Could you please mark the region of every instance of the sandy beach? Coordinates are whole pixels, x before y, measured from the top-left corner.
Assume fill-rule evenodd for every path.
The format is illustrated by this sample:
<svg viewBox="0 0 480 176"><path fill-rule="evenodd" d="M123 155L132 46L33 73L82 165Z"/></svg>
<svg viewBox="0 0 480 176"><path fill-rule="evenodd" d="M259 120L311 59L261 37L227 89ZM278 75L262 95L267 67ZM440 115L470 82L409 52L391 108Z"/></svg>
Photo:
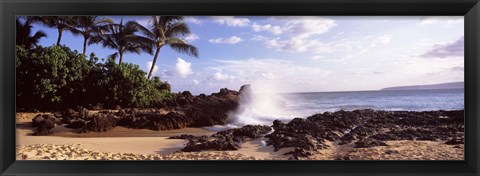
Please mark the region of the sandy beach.
<svg viewBox="0 0 480 176"><path fill-rule="evenodd" d="M292 150L288 148L283 148L276 152L272 146L266 146L265 139L261 138L247 141L241 145L240 150L228 151L218 151L184 152L180 151L185 145L187 141L180 139L168 139L168 137L184 134L199 135L209 135L215 132L200 128L187 128L163 131L156 131L145 129L130 129L123 127L116 127L110 131L101 133L96 132L86 133L77 133L72 129L67 128L62 125L56 126L53 130L55 135L47 136L31 136L34 128L30 126L31 119L38 113L17 113L17 159L22 160L287 160L290 156L282 154ZM337 142L326 141L327 148L320 150L312 156L299 159L314 160L464 160L464 144L446 145L442 141L399 140L397 141L385 141L389 146L378 146L367 148L354 148L354 142L340 146Z"/></svg>
<svg viewBox="0 0 480 176"><path fill-rule="evenodd" d="M55 135L49 136L32 136L33 129L30 125L31 119L39 113L17 113L17 159L32 160L119 160L136 160L140 159L151 160L239 160L266 159L287 159L287 157L282 155L285 150L274 152L272 146L264 146L261 140L254 140L245 143L241 150L233 151L216 151L194 152L180 152L186 142L181 139L168 139L168 137L184 134L201 135L208 135L215 132L200 128L187 128L164 131L156 131L144 129L130 129L122 127L116 127L111 131L100 133L75 133L75 130L64 127L64 125L56 126L53 130Z"/></svg>

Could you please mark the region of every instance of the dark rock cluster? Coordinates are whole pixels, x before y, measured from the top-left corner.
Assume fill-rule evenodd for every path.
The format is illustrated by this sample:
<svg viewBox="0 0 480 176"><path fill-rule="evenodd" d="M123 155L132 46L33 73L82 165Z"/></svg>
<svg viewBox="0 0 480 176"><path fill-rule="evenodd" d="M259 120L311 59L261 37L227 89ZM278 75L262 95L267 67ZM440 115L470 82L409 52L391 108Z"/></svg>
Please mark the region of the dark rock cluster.
<svg viewBox="0 0 480 176"><path fill-rule="evenodd" d="M324 142L326 140L337 142L341 145L355 142L355 148L362 148L388 145L382 141L395 140L426 140L433 141L442 140L451 145L462 144L464 139L464 110L444 111L427 111L421 112L399 111L376 111L365 110L327 112L311 116L305 119L298 118L294 119L288 123L283 123L277 120L273 122L272 127L276 130L271 134L267 135L268 139L267 144L272 146L277 150L282 148L293 147L294 151L285 154L292 154L293 159L300 157L307 157L318 150L327 147Z"/></svg>
<svg viewBox="0 0 480 176"><path fill-rule="evenodd" d="M292 154L293 159L298 159L298 157L306 157L312 155L314 150L315 151L329 147L323 143L329 135L327 131L324 126L319 125L308 119L296 118L289 122L290 123L285 124L279 121L278 120L274 121L273 127L275 131L273 133L266 136L268 138L267 145L271 145L274 147L274 151L277 151L282 148L287 148L292 147L295 149L291 152L285 153L287 155Z"/></svg>
<svg viewBox="0 0 480 176"><path fill-rule="evenodd" d="M463 144L465 143L464 138L460 138L455 137L448 139L445 143L445 144L450 145L454 145Z"/></svg>
<svg viewBox="0 0 480 176"><path fill-rule="evenodd" d="M33 135L38 136L40 136L49 135L53 133L52 130L56 125L57 124L61 123L52 115L50 114L40 114L38 115L32 119L32 126L37 128L35 129Z"/></svg>
<svg viewBox="0 0 480 176"><path fill-rule="evenodd" d="M163 114L159 112L153 111L146 111L130 109L128 110L121 110L118 114L120 117L117 124L119 126L136 129L148 129L158 131L163 130L167 130L184 128L190 123L190 119L187 118L183 115L178 113L172 112L166 113L168 114Z"/></svg>
<svg viewBox="0 0 480 176"><path fill-rule="evenodd" d="M59 125L64 124L68 128L79 129L80 133L95 132L103 132L111 130L114 126L121 126L136 129L165 130L178 129L188 127L200 127L226 124L228 113L235 110L238 106L238 101L240 92L226 89L222 89L217 93L207 96L203 94L194 97L190 92L186 91L177 94L171 99L165 100L162 108L166 113L160 112L160 109L138 109L134 108L126 109L121 109L117 112L101 111L97 113L91 113L85 108L77 106L76 110L70 109L48 116L55 124ZM51 120L45 120L44 116L39 116L32 120L32 126L38 128L36 134L41 135L47 135L52 134L51 130L55 126L44 124Z"/></svg>
<svg viewBox="0 0 480 176"><path fill-rule="evenodd" d="M185 135L170 137L172 139L184 139L188 141L186 146L181 150L187 152L192 152L208 150L216 150L220 151L231 150L238 150L243 142L247 140L254 139L261 137L271 131L271 127L267 126L253 125L247 125L240 128L232 129L227 130L218 132L209 136L204 135L202 136Z"/></svg>
<svg viewBox="0 0 480 176"><path fill-rule="evenodd" d="M111 113L98 113L91 116L90 119L80 131L81 133L94 132L105 132L110 130L114 127L115 127L117 123L118 117L117 117Z"/></svg>

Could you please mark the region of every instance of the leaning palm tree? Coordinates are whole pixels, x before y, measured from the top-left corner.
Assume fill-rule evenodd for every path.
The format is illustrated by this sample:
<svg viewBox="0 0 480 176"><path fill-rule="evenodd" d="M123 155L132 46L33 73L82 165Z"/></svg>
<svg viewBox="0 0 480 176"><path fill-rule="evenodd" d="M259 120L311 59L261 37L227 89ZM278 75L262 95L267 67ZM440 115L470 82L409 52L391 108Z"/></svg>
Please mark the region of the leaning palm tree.
<svg viewBox="0 0 480 176"><path fill-rule="evenodd" d="M86 55L86 50L87 44L88 42L88 45L95 43L93 41L89 40L93 35L100 35L105 32L108 28L108 24L113 24L113 20L109 18L107 18L97 19L97 16L78 16L73 18L73 20L75 24L75 28L71 29L73 33L78 35L82 35L84 39L83 44L83 55Z"/></svg>
<svg viewBox="0 0 480 176"><path fill-rule="evenodd" d="M63 32L66 30L72 31L73 28L74 30L74 21L72 16L42 16L36 20L51 28L56 28L58 31L58 36L56 45L60 45L60 43L62 36Z"/></svg>
<svg viewBox="0 0 480 176"><path fill-rule="evenodd" d="M137 28L146 36L150 39L150 42L156 49L152 65L148 74L148 79L150 79L158 57L161 48L166 45L180 53L185 53L194 57L198 57L198 51L196 47L187 43L184 39L180 38L183 35L190 34L190 31L188 27L183 21L183 16L152 16L150 29L135 22L131 22L133 26Z"/></svg>
<svg viewBox="0 0 480 176"><path fill-rule="evenodd" d="M101 43L103 47L110 48L118 51L109 56L110 59L114 59L119 55L119 65L121 65L123 61L123 55L128 52L140 54L141 50L142 51L152 54L152 48L148 38L134 34L139 30L135 26L131 25L134 23L129 22L125 25L123 25L123 19L121 19L119 24L112 24L108 25L107 32L104 34L97 34L91 38L91 43Z"/></svg>
<svg viewBox="0 0 480 176"><path fill-rule="evenodd" d="M30 18L24 18L25 21L22 23L18 17L16 20L16 45L22 46L28 49L32 48L33 46L37 46L39 41L42 37L46 37L46 34L42 31L38 31L32 36L31 37L32 27L34 26L31 25L32 21Z"/></svg>

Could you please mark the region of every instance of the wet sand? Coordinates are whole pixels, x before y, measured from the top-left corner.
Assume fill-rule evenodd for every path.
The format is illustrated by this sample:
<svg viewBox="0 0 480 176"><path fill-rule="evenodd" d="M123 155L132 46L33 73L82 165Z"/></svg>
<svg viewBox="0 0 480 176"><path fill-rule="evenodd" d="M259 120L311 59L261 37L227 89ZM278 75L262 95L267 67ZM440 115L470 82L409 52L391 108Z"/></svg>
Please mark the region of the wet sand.
<svg viewBox="0 0 480 176"><path fill-rule="evenodd" d="M169 137L78 137L80 136L73 137L51 136L32 136L30 135L33 131L29 129L17 129L17 145L24 146L24 145L47 144L82 144L82 146L105 152L114 152L144 154L168 154L180 150L184 144L184 140L174 139L166 139ZM59 130L57 126L55 130Z"/></svg>
<svg viewBox="0 0 480 176"><path fill-rule="evenodd" d="M17 154L17 159L36 160L94 160L98 159L103 160L135 160L139 159L154 160L172 159L175 160L189 160L193 159L208 160L241 160L264 159L286 159L289 157L282 155L286 150L274 152L273 147L264 145L260 139L244 143L239 151L215 151L193 152L183 152L179 151L184 147L186 141L181 139L168 139L168 137L184 134L201 135L209 135L216 132L200 128L187 128L164 131L156 131L145 129L130 129L123 127L116 127L111 131L99 133L75 133L79 130L64 127L64 125L57 126L53 129L54 134L50 136L32 136L34 128L31 125L31 118L40 113L17 113L17 128L16 132Z"/></svg>
<svg viewBox="0 0 480 176"><path fill-rule="evenodd" d="M352 148L345 150L343 155L339 155L338 157L349 157L353 160L464 160L464 144L456 145L447 145L442 141L426 141L404 140L398 141L385 141L390 146L382 146L367 148Z"/></svg>
<svg viewBox="0 0 480 176"><path fill-rule="evenodd" d="M95 134L87 137L80 135L74 137L56 136L31 136L32 129L17 129L17 158L31 160L61 160L65 159L70 160L93 160L97 159L106 160L115 160L119 159L134 160L140 159L157 160L165 159L186 160L194 159L211 160L229 160L233 159L238 160L265 159L287 159L287 156L282 155L285 150L273 152L273 147L263 145L260 140L249 141L242 145L242 149L237 151L215 151L193 152L179 152L184 147L185 141L181 139L168 139L168 136L190 133L198 131L202 131L205 129L186 129L159 132L151 131L158 136L152 137L118 137L119 133L107 133L117 137L99 137ZM116 131L126 132L129 131L133 134L138 130L128 129L117 129ZM55 130L60 131L63 127L56 127ZM145 131L140 130L139 134L145 134ZM69 151L63 151L68 147ZM207 133L213 133L211 130Z"/></svg>
<svg viewBox="0 0 480 176"><path fill-rule="evenodd" d="M287 148L274 152L273 146L266 146L264 138L245 142L240 150L232 151L179 152L185 146L185 141L180 139L166 139L169 137L183 134L202 135L208 135L215 132L200 128L188 128L165 131L155 131L144 129L130 129L122 127L115 127L112 131L101 133L91 133L79 134L73 129L66 128L62 125L55 127L53 136L31 136L33 129L30 125L31 119L38 113L17 113L17 159L34 160L147 160L253 160L284 160L290 157L283 154L291 150ZM464 160L464 145L447 145L442 141L425 141L403 140L401 141L385 141L390 146L382 146L367 148L353 148L354 144L339 145L334 142L327 141L328 148L320 151L309 158L299 158L310 160L333 160L338 159L361 160Z"/></svg>

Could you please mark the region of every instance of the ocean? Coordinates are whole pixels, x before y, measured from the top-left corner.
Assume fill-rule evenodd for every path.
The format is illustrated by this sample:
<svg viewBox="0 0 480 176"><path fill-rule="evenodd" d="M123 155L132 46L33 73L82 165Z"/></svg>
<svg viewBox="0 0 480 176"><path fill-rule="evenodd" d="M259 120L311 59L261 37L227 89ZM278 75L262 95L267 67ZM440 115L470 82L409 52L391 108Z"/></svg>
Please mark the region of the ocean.
<svg viewBox="0 0 480 176"><path fill-rule="evenodd" d="M318 113L322 113L327 111L332 112L342 110L351 111L353 110L366 109L396 111L420 111L443 110L460 110L464 109L464 89L437 89L433 90L393 90L337 92L287 93L289 94L255 94L248 99L241 100L239 109L229 115L229 124L226 126L216 126L211 129L231 128L249 124L271 125L272 121L277 119L287 122L296 117L304 118Z"/></svg>
<svg viewBox="0 0 480 176"><path fill-rule="evenodd" d="M307 116L327 111L332 111L344 110L348 111L362 109L384 110L395 111L420 111L443 110L460 110L464 109L464 89L437 89L433 90L399 90L377 91L363 91L341 92L324 92L283 94L282 96L286 103L284 107L286 111L291 112L300 116Z"/></svg>

